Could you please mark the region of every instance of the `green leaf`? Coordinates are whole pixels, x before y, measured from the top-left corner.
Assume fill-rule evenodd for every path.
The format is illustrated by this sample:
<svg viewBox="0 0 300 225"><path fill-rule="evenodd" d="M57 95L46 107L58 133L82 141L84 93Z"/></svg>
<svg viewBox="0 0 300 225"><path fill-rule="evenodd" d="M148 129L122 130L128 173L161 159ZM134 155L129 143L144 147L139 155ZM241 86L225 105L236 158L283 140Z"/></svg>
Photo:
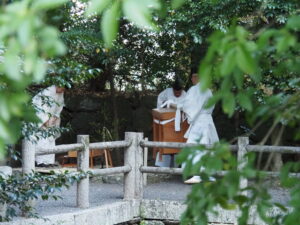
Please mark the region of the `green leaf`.
<svg viewBox="0 0 300 225"><path fill-rule="evenodd" d="M86 12L85 13L86 16L89 16L95 13L100 14L108 7L111 2L111 0L92 0L91 3L88 8Z"/></svg>
<svg viewBox="0 0 300 225"><path fill-rule="evenodd" d="M113 39L114 41L117 36L117 34L119 26L120 7L120 3L119 1L115 1L113 5L108 9L104 12L101 22L101 27L103 34L103 38L105 42L108 47L111 47L112 45Z"/></svg>
<svg viewBox="0 0 300 225"><path fill-rule="evenodd" d="M286 26L290 29L294 30L298 30L299 32L300 28L300 17L298 14L297 16L295 15L289 18Z"/></svg>
<svg viewBox="0 0 300 225"><path fill-rule="evenodd" d="M237 60L235 56L236 52L234 47L233 49L230 49L225 55L222 63L220 69L221 70L220 72L222 76L229 75L233 70L236 64L236 60Z"/></svg>
<svg viewBox="0 0 300 225"><path fill-rule="evenodd" d="M256 67L255 62L250 52L246 49L244 45L239 45L237 48L236 60L239 67L244 73L250 74L254 74L256 70Z"/></svg>
<svg viewBox="0 0 300 225"><path fill-rule="evenodd" d="M278 38L276 46L277 51L280 53L284 52L285 51L290 47L295 45L297 42L296 38L294 36L287 34L286 33L283 37L279 38Z"/></svg>
<svg viewBox="0 0 300 225"><path fill-rule="evenodd" d="M8 104L7 99L8 96L2 93L0 97L0 118L4 120L6 122L8 122L11 117L10 112L8 108Z"/></svg>
<svg viewBox="0 0 300 225"><path fill-rule="evenodd" d="M229 92L230 93L225 94L222 101L222 105L223 111L231 117L233 114L235 110L236 102L235 104L235 99L233 94Z"/></svg>
<svg viewBox="0 0 300 225"><path fill-rule="evenodd" d="M240 205L241 205L248 201L248 198L246 196L242 195L238 195L234 197L234 201L235 201Z"/></svg>
<svg viewBox="0 0 300 225"><path fill-rule="evenodd" d="M36 64L33 76L35 81L38 82L42 80L43 79L46 72L47 66L46 62L43 60L41 59L37 61Z"/></svg>
<svg viewBox="0 0 300 225"><path fill-rule="evenodd" d="M61 5L67 2L69 0L38 0L34 1L32 8L37 11L44 10L52 9L56 8Z"/></svg>
<svg viewBox="0 0 300 225"><path fill-rule="evenodd" d="M8 127L7 126L8 124L4 122L3 123L0 119L0 137L4 139L5 140L9 140L11 139L10 134L11 134Z"/></svg>
<svg viewBox="0 0 300 225"><path fill-rule="evenodd" d="M252 108L252 103L250 97L246 94L248 93L242 92L241 92L237 94L237 98L239 102L242 107L249 111L252 111L253 107Z"/></svg>
<svg viewBox="0 0 300 225"><path fill-rule="evenodd" d="M223 209L232 210L236 209L236 204L233 204L229 203L229 201L223 197L219 196L221 197L219 197L216 199L217 201Z"/></svg>
<svg viewBox="0 0 300 225"><path fill-rule="evenodd" d="M238 89L242 89L243 87L244 76L239 70L235 70L233 74L233 76L236 86L237 84Z"/></svg>
<svg viewBox="0 0 300 225"><path fill-rule="evenodd" d="M184 4L186 0L173 0L171 4L172 8L174 9L178 9L180 7Z"/></svg>
<svg viewBox="0 0 300 225"><path fill-rule="evenodd" d="M18 38L22 46L23 47L29 46L28 45L29 41L32 36L32 24L30 20L28 19L27 19L23 21L18 30Z"/></svg>
<svg viewBox="0 0 300 225"><path fill-rule="evenodd" d="M236 34L237 38L241 41L244 41L247 37L248 36L248 32L242 27L241 26L237 26L236 29Z"/></svg>
<svg viewBox="0 0 300 225"><path fill-rule="evenodd" d="M4 66L7 76L11 79L16 81L20 81L22 77L21 73L20 72L20 63L21 63L18 56L15 52L7 51L4 58ZM10 50L12 50L11 48Z"/></svg>
<svg viewBox="0 0 300 225"><path fill-rule="evenodd" d="M215 105L222 97L222 95L218 92L215 94L210 98L209 99L205 105L206 108L209 108Z"/></svg>
<svg viewBox="0 0 300 225"><path fill-rule="evenodd" d="M281 209L283 212L287 212L288 210L285 206L279 203L276 203L275 201L274 205Z"/></svg>
<svg viewBox="0 0 300 225"><path fill-rule="evenodd" d="M201 78L201 90L206 90L206 89L211 87L212 83L212 66L207 63L202 63L199 68L199 69L198 73Z"/></svg>
<svg viewBox="0 0 300 225"><path fill-rule="evenodd" d="M162 6L160 1L158 0L143 0L146 2L147 6L148 7L154 9L158 9L156 10L161 9Z"/></svg>
<svg viewBox="0 0 300 225"><path fill-rule="evenodd" d="M257 42L258 43L258 47L259 49L263 49L269 46L269 41L271 37L275 34L276 34L277 31L273 29L268 29L270 30L267 30L261 34Z"/></svg>
<svg viewBox="0 0 300 225"><path fill-rule="evenodd" d="M151 21L151 14L150 9L146 3L148 2L137 0L124 0L123 3L123 11L125 15L131 22L135 23L138 27L143 28L156 30L157 29Z"/></svg>

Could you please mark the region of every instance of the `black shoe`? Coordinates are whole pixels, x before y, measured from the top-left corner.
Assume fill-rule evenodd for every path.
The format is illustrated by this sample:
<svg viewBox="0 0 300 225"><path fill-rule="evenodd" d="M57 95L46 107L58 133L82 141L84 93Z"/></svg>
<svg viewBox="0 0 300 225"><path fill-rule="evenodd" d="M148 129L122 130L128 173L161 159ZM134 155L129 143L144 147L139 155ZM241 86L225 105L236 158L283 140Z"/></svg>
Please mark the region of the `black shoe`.
<svg viewBox="0 0 300 225"><path fill-rule="evenodd" d="M38 167L49 167L49 165L42 163L39 164L35 163L35 166Z"/></svg>
<svg viewBox="0 0 300 225"><path fill-rule="evenodd" d="M55 163L53 164L49 164L46 166L51 167L59 167L59 165Z"/></svg>

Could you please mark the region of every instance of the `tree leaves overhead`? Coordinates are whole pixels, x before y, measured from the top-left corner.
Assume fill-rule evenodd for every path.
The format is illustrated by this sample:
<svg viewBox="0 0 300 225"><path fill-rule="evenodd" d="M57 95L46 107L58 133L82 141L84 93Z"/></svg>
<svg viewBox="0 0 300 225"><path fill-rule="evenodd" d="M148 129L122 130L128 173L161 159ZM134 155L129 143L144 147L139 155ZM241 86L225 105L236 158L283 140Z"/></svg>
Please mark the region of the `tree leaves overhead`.
<svg viewBox="0 0 300 225"><path fill-rule="evenodd" d="M141 28L151 29L155 29L154 25L151 21L151 13L149 5L150 7L151 2L158 3L155 1L151 0L146 1L134 0L125 0L123 4L123 6L124 16L131 21Z"/></svg>
<svg viewBox="0 0 300 225"><path fill-rule="evenodd" d="M36 0L35 2L34 0L33 7L32 5L33 10L39 11L43 10L47 10L56 8L61 5L67 2L69 0Z"/></svg>
<svg viewBox="0 0 300 225"><path fill-rule="evenodd" d="M239 67L244 73L249 74L254 74L256 69L255 64L253 57L252 57L250 52L246 49L244 45L239 45L237 48L236 57L236 61Z"/></svg>
<svg viewBox="0 0 300 225"><path fill-rule="evenodd" d="M119 26L120 5L120 1L115 1L111 7L104 12L103 17L101 23L101 27L103 35L104 40L107 46L110 47L112 46L112 43L115 39L117 35Z"/></svg>
<svg viewBox="0 0 300 225"><path fill-rule="evenodd" d="M112 47L112 43L115 39L117 35L119 27L117 22L115 18L122 16L139 27L143 29L147 29L156 30L157 28L152 20L152 11L161 9L161 4L159 0L147 0L143 1L137 0L115 0L111 1L105 0L93 0L85 13L87 17L93 15L93 13L102 14L103 12L101 24L103 39L107 47Z"/></svg>
<svg viewBox="0 0 300 225"><path fill-rule="evenodd" d="M172 0L172 7L173 9L177 9L181 7L186 1L187 0Z"/></svg>
<svg viewBox="0 0 300 225"><path fill-rule="evenodd" d="M88 8L85 13L86 16L90 16L94 14L95 13L101 14L104 10L106 8L107 8L112 1L110 0L92 0Z"/></svg>

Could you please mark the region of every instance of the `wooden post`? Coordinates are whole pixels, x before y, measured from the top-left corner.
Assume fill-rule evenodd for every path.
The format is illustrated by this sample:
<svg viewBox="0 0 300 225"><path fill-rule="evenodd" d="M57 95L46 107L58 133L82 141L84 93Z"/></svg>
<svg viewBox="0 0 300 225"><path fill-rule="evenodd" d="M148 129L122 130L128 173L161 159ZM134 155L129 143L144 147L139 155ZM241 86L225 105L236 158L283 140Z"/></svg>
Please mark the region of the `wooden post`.
<svg viewBox="0 0 300 225"><path fill-rule="evenodd" d="M36 148L35 150L36 145L30 141L24 139L22 142L22 170L23 174L30 173L32 173L35 169L35 154Z"/></svg>
<svg viewBox="0 0 300 225"><path fill-rule="evenodd" d="M77 143L79 143L83 144L84 148L80 151L78 152L77 163L77 169L78 171L87 172L89 168L89 135L78 135L77 138ZM77 183L77 207L84 208L88 208L89 206L89 177L88 177L81 180Z"/></svg>
<svg viewBox="0 0 300 225"><path fill-rule="evenodd" d="M22 139L22 173L25 174L33 173L35 170L35 161L36 145L29 140ZM36 204L36 201L33 199L30 200L25 203L30 207L34 208ZM23 216L27 217L28 215L27 214L22 212L22 216Z"/></svg>
<svg viewBox="0 0 300 225"><path fill-rule="evenodd" d="M247 162L246 153L247 153L247 149L246 148L248 144L249 146L249 138L247 137L238 137L238 150L237 154L238 160L238 170L240 170L244 167ZM243 178L240 181L240 188L246 188L248 186L248 182L247 179ZM247 195L247 192L243 192L244 195Z"/></svg>
<svg viewBox="0 0 300 225"><path fill-rule="evenodd" d="M131 167L131 171L127 173L124 174L124 199L128 200L135 199L142 199L143 197L143 175L140 169L142 167L143 163L143 151L141 145L140 147L140 142L143 138L143 133L126 132L125 135L125 140L132 143L129 147L125 149L124 158L124 164L125 166L129 166Z"/></svg>
<svg viewBox="0 0 300 225"><path fill-rule="evenodd" d="M144 161L143 166L147 167L148 155L148 147L144 147L143 155L143 159ZM145 187L147 184L147 173L144 173L143 176L143 183ZM145 141L148 141L148 138L145 138Z"/></svg>

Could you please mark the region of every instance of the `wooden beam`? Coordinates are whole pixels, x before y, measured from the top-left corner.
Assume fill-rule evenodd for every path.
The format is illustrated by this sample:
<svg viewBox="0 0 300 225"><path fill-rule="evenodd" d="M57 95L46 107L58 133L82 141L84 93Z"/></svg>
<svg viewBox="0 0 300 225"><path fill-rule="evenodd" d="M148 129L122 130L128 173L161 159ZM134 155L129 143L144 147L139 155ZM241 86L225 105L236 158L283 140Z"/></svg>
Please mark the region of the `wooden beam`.
<svg viewBox="0 0 300 225"><path fill-rule="evenodd" d="M124 173L127 173L131 171L131 167L127 165L127 166L116 167L112 168L99 169L95 169L89 170L94 176L109 175Z"/></svg>
<svg viewBox="0 0 300 225"><path fill-rule="evenodd" d="M101 142L91 143L89 147L91 149L89 150L100 149L108 149L121 148L125 148L129 146L130 146L131 143L127 141L114 141L110 142Z"/></svg>
<svg viewBox="0 0 300 225"><path fill-rule="evenodd" d="M57 145L55 147L51 148L41 148L37 149L35 154L38 155L55 154L64 153L70 151L80 151L84 149L84 148L83 144L79 143L75 144L71 144Z"/></svg>
<svg viewBox="0 0 300 225"><path fill-rule="evenodd" d="M299 153L300 155L300 147L288 146L276 146L258 145L247 145L246 147L247 151L256 152L269 152L280 153L287 153L292 154Z"/></svg>

